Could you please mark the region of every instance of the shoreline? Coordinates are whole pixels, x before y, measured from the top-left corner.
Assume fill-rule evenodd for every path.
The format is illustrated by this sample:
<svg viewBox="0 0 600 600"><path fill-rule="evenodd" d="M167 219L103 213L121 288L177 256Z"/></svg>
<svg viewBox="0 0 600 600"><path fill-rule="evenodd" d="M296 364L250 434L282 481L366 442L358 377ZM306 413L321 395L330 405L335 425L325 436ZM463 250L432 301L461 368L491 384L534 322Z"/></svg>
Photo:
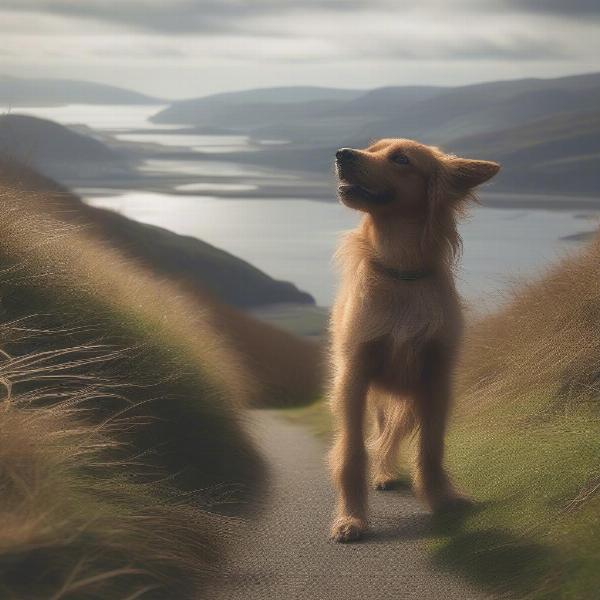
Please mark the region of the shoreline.
<svg viewBox="0 0 600 600"><path fill-rule="evenodd" d="M119 179L114 181L114 185L107 185L105 180L84 179L80 180L66 180L65 185L88 197L109 196L117 196L133 191L165 194L174 196L197 197L209 196L212 198L242 200L305 200L321 202L337 202L335 187L326 181L313 181L303 185L300 173L298 185L266 182L259 174L255 177L239 176L195 176L184 174L171 174L165 173L164 177L153 175ZM479 193L479 205L483 208L566 211L600 211L600 197L583 195L558 195L515 192L484 192ZM255 185L255 189L243 190L227 190L217 189L220 183L233 183L240 180ZM207 189L200 191L176 189L186 184L205 184ZM215 190L210 189L210 184L215 184Z"/></svg>

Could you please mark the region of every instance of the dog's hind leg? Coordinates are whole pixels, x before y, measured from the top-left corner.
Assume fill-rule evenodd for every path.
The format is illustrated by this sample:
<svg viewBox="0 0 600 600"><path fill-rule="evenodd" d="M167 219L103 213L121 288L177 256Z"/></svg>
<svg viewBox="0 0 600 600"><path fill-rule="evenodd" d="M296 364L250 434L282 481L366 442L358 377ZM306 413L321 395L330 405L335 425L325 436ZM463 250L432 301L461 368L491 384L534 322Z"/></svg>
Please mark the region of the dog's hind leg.
<svg viewBox="0 0 600 600"><path fill-rule="evenodd" d="M415 398L420 431L418 451L414 481L417 494L424 498L433 510L465 505L470 503L468 498L456 492L450 481L443 464L444 454L444 439L448 414L451 402L451 363L443 352L430 352L422 384Z"/></svg>
<svg viewBox="0 0 600 600"><path fill-rule="evenodd" d="M364 439L364 417L368 384L361 360L357 359L345 358L342 364L338 364L338 370L335 376L331 402L337 428L334 445L329 456L332 477L338 493L337 513L331 529L331 536L333 540L340 542L354 541L360 538L367 527L366 515L367 491L366 475L367 457Z"/></svg>
<svg viewBox="0 0 600 600"><path fill-rule="evenodd" d="M376 415L378 434L372 446L372 481L376 490L388 490L393 488L398 476L398 468L397 463L399 447L401 440L412 431L415 423L411 405L406 400L398 398L387 398L377 400Z"/></svg>

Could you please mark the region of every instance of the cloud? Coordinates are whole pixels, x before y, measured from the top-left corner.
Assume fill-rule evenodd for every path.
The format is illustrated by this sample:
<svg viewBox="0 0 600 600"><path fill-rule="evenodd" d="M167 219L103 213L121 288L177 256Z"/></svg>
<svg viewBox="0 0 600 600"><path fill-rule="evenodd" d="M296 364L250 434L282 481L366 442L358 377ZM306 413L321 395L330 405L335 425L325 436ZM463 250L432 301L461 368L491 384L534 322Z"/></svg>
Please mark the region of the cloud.
<svg viewBox="0 0 600 600"><path fill-rule="evenodd" d="M352 43L346 47L340 44L326 49L316 43L291 40L272 40L277 49L272 51L263 46L254 52L264 61L286 63L302 62L309 64L345 61L391 61L403 63L433 61L449 63L459 61L493 61L549 61L566 60L574 57L573 51L555 40L545 40L514 37L496 41L480 37L464 38L459 41L453 40L424 40L422 36L413 41L404 36L401 42L391 39L381 40L377 47L370 44L368 39L353 38ZM248 49L232 47L220 51L220 56L242 60L248 56Z"/></svg>
<svg viewBox="0 0 600 600"><path fill-rule="evenodd" d="M359 45L359 54L368 59L396 59L422 61L432 60L455 61L509 61L514 60L533 61L558 60L570 58L574 55L570 49L554 40L529 38L518 36L510 36L504 39L496 40L477 36L475 37L464 37L459 40L426 40L420 38L421 43L410 43L410 40L403 39L402 42L388 41L376 47Z"/></svg>
<svg viewBox="0 0 600 600"><path fill-rule="evenodd" d="M506 0L506 3L511 9L549 15L558 15L574 19L591 18L600 18L600 2L597 0Z"/></svg>
<svg viewBox="0 0 600 600"><path fill-rule="evenodd" d="M350 11L380 4L387 4L387 0L374 0L370 3L365 0L304 0L300 3L289 0L123 0L117 2L108 2L104 0L2 0L2 10L11 11L43 13L72 18L82 18L106 22L142 30L147 30L162 33L202 33L206 34L228 31L243 31L247 21L267 15L286 16L300 11L323 10Z"/></svg>
<svg viewBox="0 0 600 600"><path fill-rule="evenodd" d="M413 4L399 3L394 0L289 0L121 0L112 2L105 0L3 0L1 10L9 12L45 14L72 19L84 19L137 30L163 34L202 34L207 35L231 32L269 36L278 36L277 23L271 24L271 28L260 27L261 19L272 18L285 28L288 23L307 14L334 18L338 15L380 12L392 19L412 16L417 13L429 15L432 20L457 15L467 20L483 15L501 14L510 11L513 15L528 13L539 16L558 15L576 20L592 17L600 17L600 0L452 0L451 6L442 0L423 0Z"/></svg>
<svg viewBox="0 0 600 600"><path fill-rule="evenodd" d="M186 58L186 54L181 50L177 48L162 46L139 45L134 47L130 46L125 48L118 46L103 46L92 49L89 54L104 58L116 58L121 60L125 57L128 59L144 60L153 59L181 59Z"/></svg>
<svg viewBox="0 0 600 600"><path fill-rule="evenodd" d="M600 39L594 33L600 0L421 0L409 3L392 0L168 0L4 0L0 1L0 33L3 38L4 55L0 54L0 69L6 73L89 78L125 84L130 80L145 92L164 95L163 82L168 80L174 95L191 95L199 91L245 86L308 84L372 87L392 83L466 83L485 79L559 75L600 69Z"/></svg>

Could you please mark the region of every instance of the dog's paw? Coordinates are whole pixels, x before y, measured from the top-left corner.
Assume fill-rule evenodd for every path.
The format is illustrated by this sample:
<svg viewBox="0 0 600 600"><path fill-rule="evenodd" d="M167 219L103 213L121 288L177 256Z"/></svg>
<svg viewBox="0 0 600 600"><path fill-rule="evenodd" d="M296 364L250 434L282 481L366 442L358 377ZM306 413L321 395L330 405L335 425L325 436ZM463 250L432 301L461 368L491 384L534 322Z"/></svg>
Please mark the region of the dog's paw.
<svg viewBox="0 0 600 600"><path fill-rule="evenodd" d="M367 527L365 521L354 517L340 517L334 521L331 530L331 539L336 542L341 543L353 542L361 539Z"/></svg>
<svg viewBox="0 0 600 600"><path fill-rule="evenodd" d="M394 478L388 477L376 477L373 481L373 486L375 490L380 491L386 491L395 489L397 482Z"/></svg>

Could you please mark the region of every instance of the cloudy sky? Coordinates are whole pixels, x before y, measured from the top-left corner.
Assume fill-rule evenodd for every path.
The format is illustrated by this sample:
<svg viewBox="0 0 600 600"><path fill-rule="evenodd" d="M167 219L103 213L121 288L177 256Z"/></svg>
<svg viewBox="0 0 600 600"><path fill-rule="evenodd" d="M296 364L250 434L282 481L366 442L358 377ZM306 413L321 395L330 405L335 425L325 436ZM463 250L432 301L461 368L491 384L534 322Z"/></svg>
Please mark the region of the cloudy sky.
<svg viewBox="0 0 600 600"><path fill-rule="evenodd" d="M599 0L351 0L2 0L0 7L0 74L36 77L68 77L121 85L164 97L187 97L225 90L276 85L307 84L362 88L415 83L458 84L491 79L560 75L600 70L600 4Z"/></svg>

